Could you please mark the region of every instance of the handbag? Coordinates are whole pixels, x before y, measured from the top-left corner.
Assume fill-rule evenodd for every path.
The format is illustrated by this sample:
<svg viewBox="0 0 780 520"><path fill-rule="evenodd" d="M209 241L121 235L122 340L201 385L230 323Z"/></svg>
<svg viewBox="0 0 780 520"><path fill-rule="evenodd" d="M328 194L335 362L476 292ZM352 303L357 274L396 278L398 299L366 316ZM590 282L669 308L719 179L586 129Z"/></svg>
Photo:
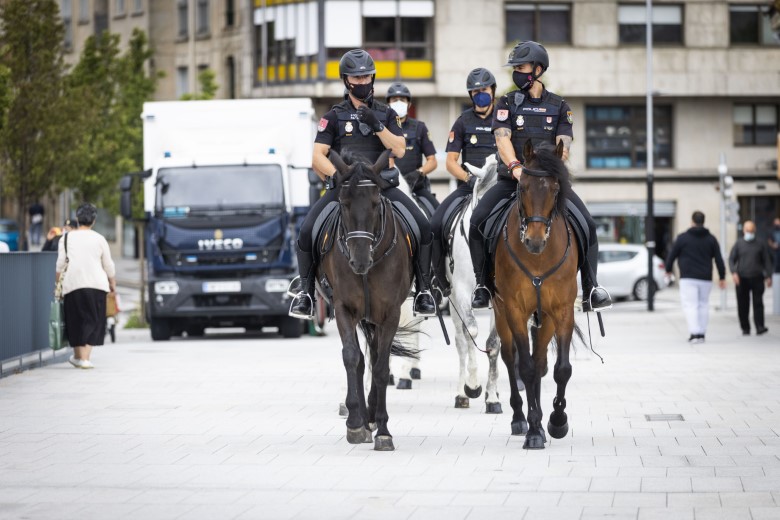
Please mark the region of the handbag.
<svg viewBox="0 0 780 520"><path fill-rule="evenodd" d="M51 302L49 324L49 343L51 348L56 351L69 346L69 343L66 336L64 316L64 302L60 300L55 300Z"/></svg>
<svg viewBox="0 0 780 520"><path fill-rule="evenodd" d="M117 293L110 292L106 294L106 317L112 317L116 316L119 312L119 304L117 296Z"/></svg>
<svg viewBox="0 0 780 520"><path fill-rule="evenodd" d="M68 236L67 233L64 236L64 248L66 256L66 261L65 266L60 274L59 278L56 283L55 288L54 297L56 301L63 301L63 283L64 277L67 271L69 263L67 248L67 240Z"/></svg>

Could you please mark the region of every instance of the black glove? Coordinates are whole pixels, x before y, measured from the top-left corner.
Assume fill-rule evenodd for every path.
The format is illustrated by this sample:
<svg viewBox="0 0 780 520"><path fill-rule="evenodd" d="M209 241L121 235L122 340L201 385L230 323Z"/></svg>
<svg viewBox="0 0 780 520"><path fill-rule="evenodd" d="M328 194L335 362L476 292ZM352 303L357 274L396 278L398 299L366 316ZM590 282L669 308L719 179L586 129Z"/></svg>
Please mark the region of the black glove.
<svg viewBox="0 0 780 520"><path fill-rule="evenodd" d="M475 186L477 178L475 175L471 174L468 178L467 183L468 187L473 190L474 186Z"/></svg>
<svg viewBox="0 0 780 520"><path fill-rule="evenodd" d="M367 124L374 132L380 132L386 127L378 119L375 114L371 109L364 105L359 107L357 111L358 120L363 123Z"/></svg>

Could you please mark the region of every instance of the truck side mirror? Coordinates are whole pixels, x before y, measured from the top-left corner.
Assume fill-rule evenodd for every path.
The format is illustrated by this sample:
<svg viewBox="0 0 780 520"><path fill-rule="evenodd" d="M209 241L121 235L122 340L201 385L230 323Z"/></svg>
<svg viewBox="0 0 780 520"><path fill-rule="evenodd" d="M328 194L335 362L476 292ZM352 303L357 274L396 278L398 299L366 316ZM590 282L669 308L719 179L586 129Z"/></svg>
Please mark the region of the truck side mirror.
<svg viewBox="0 0 780 520"><path fill-rule="evenodd" d="M132 214L132 182L133 180L131 175L125 175L120 180L119 186L120 190L120 212L123 218L127 220L131 220L133 215Z"/></svg>

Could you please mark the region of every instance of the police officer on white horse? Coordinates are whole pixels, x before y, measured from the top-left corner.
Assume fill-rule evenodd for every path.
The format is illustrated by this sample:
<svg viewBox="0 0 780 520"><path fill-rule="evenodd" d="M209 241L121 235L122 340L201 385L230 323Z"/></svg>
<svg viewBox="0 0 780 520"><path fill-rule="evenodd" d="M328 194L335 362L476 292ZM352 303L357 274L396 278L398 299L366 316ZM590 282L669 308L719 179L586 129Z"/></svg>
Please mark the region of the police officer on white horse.
<svg viewBox="0 0 780 520"><path fill-rule="evenodd" d="M513 67L513 80L518 89L501 97L494 110L492 129L502 162L499 166L499 181L482 198L472 215L469 240L477 284L472 301L473 308L485 308L489 306L491 295L488 287L484 229L485 221L497 205L514 194L523 169L521 161L523 145L529 138L535 144L544 142L552 144L563 143L564 149L563 160L568 159L568 152L573 136L573 117L571 109L563 98L547 90L539 78L549 67L549 58L546 49L536 41L519 42L510 53L506 66ZM596 277L598 257L598 244L595 224L583 201L572 192L570 199L587 223L589 236L584 248L587 256L580 272L583 291L582 305L584 311L598 311L610 308L612 304L609 293L597 284Z"/></svg>
<svg viewBox="0 0 780 520"><path fill-rule="evenodd" d="M326 181L327 191L311 208L302 225L297 244L297 254L300 279L300 287L291 304L289 315L303 319L312 319L312 314L316 267L313 252L313 227L316 219L328 203L338 200L339 187L335 185L336 168L328 158L331 148L339 153L346 149L361 156L374 164L385 150L391 150L396 157L403 157L406 148L399 117L393 109L373 97L376 71L374 61L368 53L361 49L353 49L344 54L340 62L339 71L347 91L344 101L336 105L320 119L315 140L312 163L314 170ZM430 223L412 200L396 187L383 190L382 195L394 202L401 202L414 218L421 233L420 244L415 259L417 266L417 292L414 304L415 313L422 316L436 316L436 306L429 287L429 274L431 239Z"/></svg>

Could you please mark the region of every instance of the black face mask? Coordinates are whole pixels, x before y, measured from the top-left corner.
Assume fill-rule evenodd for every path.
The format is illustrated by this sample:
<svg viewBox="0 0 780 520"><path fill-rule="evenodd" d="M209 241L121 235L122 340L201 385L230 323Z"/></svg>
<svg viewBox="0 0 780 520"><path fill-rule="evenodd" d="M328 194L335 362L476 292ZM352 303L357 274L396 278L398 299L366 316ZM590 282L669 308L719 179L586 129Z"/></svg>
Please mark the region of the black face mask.
<svg viewBox="0 0 780 520"><path fill-rule="evenodd" d="M373 81L368 84L352 84L345 80L345 84L349 90L350 94L360 101L367 102L368 98L372 95L373 91Z"/></svg>
<svg viewBox="0 0 780 520"><path fill-rule="evenodd" d="M530 89L536 79L532 72L523 72L513 71L512 77L515 84L519 89L524 91Z"/></svg>

